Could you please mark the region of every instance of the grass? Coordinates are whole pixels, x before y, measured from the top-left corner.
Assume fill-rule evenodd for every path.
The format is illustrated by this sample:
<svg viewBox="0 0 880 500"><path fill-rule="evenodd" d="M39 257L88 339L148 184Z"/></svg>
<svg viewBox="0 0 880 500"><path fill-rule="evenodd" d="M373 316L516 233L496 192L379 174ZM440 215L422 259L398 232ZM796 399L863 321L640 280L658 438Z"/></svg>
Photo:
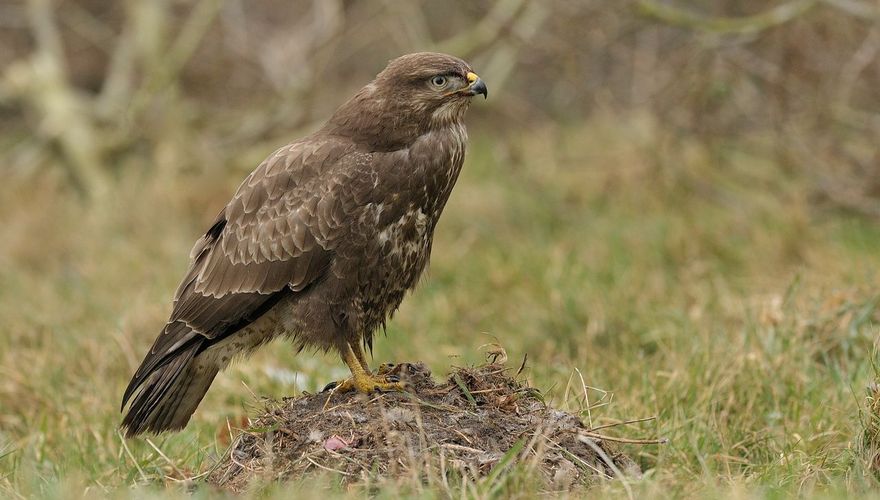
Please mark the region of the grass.
<svg viewBox="0 0 880 500"><path fill-rule="evenodd" d="M642 480L600 482L580 495L699 497L879 496L876 455L880 445L876 391L865 389L878 378L876 346L880 271L880 227L870 221L810 204L808 179L774 164L759 141L734 145L712 155L685 139L674 151L658 148L660 131L648 121L635 117L623 120L600 119L583 126L491 135L482 124L471 125L472 151L437 233L429 277L404 304L376 345L375 360L424 360L436 373L484 359L483 345L498 341L516 366L528 354L527 377L555 406L580 413L595 424L656 415L655 420L614 430L627 437L661 436L670 439L665 446L623 446L648 471ZM286 343L274 343L218 377L186 431L147 440L122 440L117 430L121 390L164 320L190 246L247 171L282 138L205 166L176 169L187 162L171 151L155 171L134 161L120 172L116 191L100 203L86 204L67 188L59 167L37 177L13 176L0 201L0 496L190 496L180 479L205 471L230 443L227 422L234 428L259 405L259 396L278 397L316 388L346 373L333 356L295 355ZM411 480L386 480L353 489L341 489L330 474L291 484L255 486L252 496L394 496L444 497ZM509 464L482 484L459 483L455 493L470 497L527 496L539 489L523 464Z"/></svg>

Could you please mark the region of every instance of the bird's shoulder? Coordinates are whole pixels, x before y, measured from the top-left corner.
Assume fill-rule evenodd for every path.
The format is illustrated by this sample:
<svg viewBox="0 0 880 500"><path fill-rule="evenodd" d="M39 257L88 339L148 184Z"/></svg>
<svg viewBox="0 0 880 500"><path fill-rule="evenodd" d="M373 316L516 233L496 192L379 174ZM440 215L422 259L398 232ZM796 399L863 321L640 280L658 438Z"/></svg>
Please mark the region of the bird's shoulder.
<svg viewBox="0 0 880 500"><path fill-rule="evenodd" d="M346 167L361 161L369 160L354 144L341 138L315 135L285 145L277 149L264 160L242 181L229 203L230 207L237 208L243 214L251 214L274 201L295 199L297 195L318 190Z"/></svg>

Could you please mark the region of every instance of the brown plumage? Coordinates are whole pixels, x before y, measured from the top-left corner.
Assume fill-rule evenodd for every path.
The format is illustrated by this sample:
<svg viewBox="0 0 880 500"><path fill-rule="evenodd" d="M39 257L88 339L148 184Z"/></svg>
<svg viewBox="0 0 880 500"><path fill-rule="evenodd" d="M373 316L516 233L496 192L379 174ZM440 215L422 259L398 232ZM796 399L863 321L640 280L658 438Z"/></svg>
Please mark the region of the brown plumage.
<svg viewBox="0 0 880 500"><path fill-rule="evenodd" d="M443 54L419 53L396 58L370 83L339 108L321 130L277 150L251 173L191 252L191 264L175 295L171 317L137 370L123 396L123 407L132 400L122 424L128 436L184 428L218 372L235 356L246 354L277 336L291 337L300 351L306 347L338 351L354 376L339 388L365 391L402 388L395 380L370 372L361 345L372 346L372 334L399 307L405 293L414 286L429 260L434 229L461 168L465 153L466 131L462 121L472 96L486 93L486 87L463 60Z"/></svg>

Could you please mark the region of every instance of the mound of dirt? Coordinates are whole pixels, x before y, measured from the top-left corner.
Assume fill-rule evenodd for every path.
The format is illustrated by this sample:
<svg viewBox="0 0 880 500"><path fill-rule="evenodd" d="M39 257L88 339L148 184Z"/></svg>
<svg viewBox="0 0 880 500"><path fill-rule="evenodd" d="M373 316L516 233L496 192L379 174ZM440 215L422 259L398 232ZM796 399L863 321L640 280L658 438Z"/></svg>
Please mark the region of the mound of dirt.
<svg viewBox="0 0 880 500"><path fill-rule="evenodd" d="M495 468L528 462L540 470L547 483L557 488L569 488L602 476L611 477L620 474L637 475L641 472L634 461L617 451L613 445L590 432L577 416L548 407L537 390L523 385L508 375L508 369L496 363L472 368L458 368L442 383L436 382L423 364L402 363L391 368L393 372L410 385L409 392L376 394L369 396L324 392L269 402L266 413L241 434L226 455L207 477L210 483L229 490L242 491L254 478L263 481L289 479L317 471L339 474L347 482L370 478L407 475L423 478L428 474L467 476L474 479L487 475Z"/></svg>

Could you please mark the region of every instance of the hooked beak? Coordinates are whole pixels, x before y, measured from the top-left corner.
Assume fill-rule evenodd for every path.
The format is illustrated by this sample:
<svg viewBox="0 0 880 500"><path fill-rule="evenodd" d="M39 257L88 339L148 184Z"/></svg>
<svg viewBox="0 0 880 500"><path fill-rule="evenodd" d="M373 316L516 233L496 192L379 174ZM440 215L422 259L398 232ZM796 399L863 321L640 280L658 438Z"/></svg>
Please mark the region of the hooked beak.
<svg viewBox="0 0 880 500"><path fill-rule="evenodd" d="M486 99L488 95L488 90L485 84L476 74L472 72L468 72L466 76L468 81L469 85L465 90L466 95L474 96L478 94L482 94Z"/></svg>

